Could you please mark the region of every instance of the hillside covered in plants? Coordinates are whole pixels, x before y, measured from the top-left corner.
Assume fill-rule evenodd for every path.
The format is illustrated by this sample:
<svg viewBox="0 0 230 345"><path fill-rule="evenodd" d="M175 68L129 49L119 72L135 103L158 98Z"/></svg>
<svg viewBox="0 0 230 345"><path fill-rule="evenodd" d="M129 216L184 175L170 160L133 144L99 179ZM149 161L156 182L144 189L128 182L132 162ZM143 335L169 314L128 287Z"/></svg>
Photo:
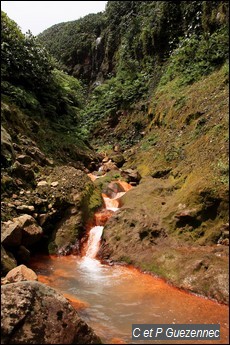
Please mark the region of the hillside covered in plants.
<svg viewBox="0 0 230 345"><path fill-rule="evenodd" d="M102 260L128 263L164 278L175 285L215 299L228 304L228 250L229 240L228 197L229 185L228 138L229 27L229 9L227 1L108 1L104 12L88 15L78 20L54 25L35 38L31 34L23 35L16 24L2 12L2 140L2 212L5 231L9 231L9 222L27 211L42 228L43 235L29 242L14 242L4 237L3 248L8 254L8 263L4 262L2 273L6 273L12 265L29 260L25 250L33 252L42 248L51 253L69 254L78 251L86 222L92 216L92 212L102 205L100 194L115 177L133 183L133 188L121 199L122 207L106 224L99 254ZM103 172L107 175L96 180L94 184L88 179L87 172Z"/></svg>

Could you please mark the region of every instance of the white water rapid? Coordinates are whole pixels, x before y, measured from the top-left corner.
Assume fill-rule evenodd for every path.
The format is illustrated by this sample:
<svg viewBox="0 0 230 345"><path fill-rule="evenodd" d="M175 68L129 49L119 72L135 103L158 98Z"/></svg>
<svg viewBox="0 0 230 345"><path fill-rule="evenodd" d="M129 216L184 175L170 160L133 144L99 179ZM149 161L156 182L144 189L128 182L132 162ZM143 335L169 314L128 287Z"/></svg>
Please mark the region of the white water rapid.
<svg viewBox="0 0 230 345"><path fill-rule="evenodd" d="M88 247L85 256L93 259L95 258L97 253L99 249L101 236L102 236L103 228L105 227L101 226L96 226L92 228L89 233L88 243Z"/></svg>

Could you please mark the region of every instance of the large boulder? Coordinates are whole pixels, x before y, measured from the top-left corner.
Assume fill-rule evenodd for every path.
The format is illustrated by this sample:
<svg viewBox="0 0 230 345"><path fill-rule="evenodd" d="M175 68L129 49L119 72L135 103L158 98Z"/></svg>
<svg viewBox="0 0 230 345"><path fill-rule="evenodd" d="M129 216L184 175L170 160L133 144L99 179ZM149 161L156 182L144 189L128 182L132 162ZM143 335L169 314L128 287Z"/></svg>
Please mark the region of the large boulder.
<svg viewBox="0 0 230 345"><path fill-rule="evenodd" d="M103 202L100 191L93 183L87 175L86 173L71 166L62 166L60 167L56 167L48 174L37 183L36 194L38 196L43 200L47 200L47 203L41 205L39 220L43 228L45 233L49 238L48 249L51 254L59 253L64 254L68 254L73 251L76 251L78 247L78 242L84 231L84 223L91 217L93 217L95 210L101 206Z"/></svg>
<svg viewBox="0 0 230 345"><path fill-rule="evenodd" d="M1 233L1 243L4 247L4 251L1 256L2 274L5 274L17 265L17 260L19 264L20 263L25 263L29 261L30 253L28 249L36 243L41 239L43 235L43 231L36 221L31 215L25 214L21 216L13 218L14 219L6 222L2 222Z"/></svg>
<svg viewBox="0 0 230 345"><path fill-rule="evenodd" d="M103 187L105 188L101 191L105 194L110 198L114 198L117 194L117 193L122 192L126 191L125 190L121 184L120 185L118 180L118 182L114 181L115 182L110 182L107 186Z"/></svg>
<svg viewBox="0 0 230 345"><path fill-rule="evenodd" d="M98 253L100 258L103 259L132 264L144 270L156 274L177 286L215 299L221 302L228 303L228 269L227 224L216 227L214 221L214 216L221 218L222 207L215 209L219 204L208 192L202 189L196 191L197 197L192 189L186 200L181 189L175 183L173 179L164 179L144 177L137 187L133 188L121 197L120 203L122 207L109 219L104 228L101 248ZM205 243L205 247L199 245Z"/></svg>
<svg viewBox="0 0 230 345"><path fill-rule="evenodd" d="M38 282L32 281L23 281L4 285L1 290L2 314L2 324L1 328L2 344L101 344L100 339L88 325L80 319L77 313L70 303L61 295L53 289L46 286Z"/></svg>
<svg viewBox="0 0 230 345"><path fill-rule="evenodd" d="M3 281L5 283L3 284L17 282L21 281L34 280L38 280L38 278L36 274L33 270L22 264L10 270L7 274Z"/></svg>
<svg viewBox="0 0 230 345"><path fill-rule="evenodd" d="M20 245L22 240L22 229L17 222L8 221L6 222L2 222L1 235L1 242L4 246L9 247L16 247Z"/></svg>
<svg viewBox="0 0 230 345"><path fill-rule="evenodd" d="M41 239L43 232L42 228L38 225L35 219L31 216L27 214L22 215L22 216L14 218L13 221L21 228L22 236L21 244L25 246L25 247L30 246L37 242Z"/></svg>

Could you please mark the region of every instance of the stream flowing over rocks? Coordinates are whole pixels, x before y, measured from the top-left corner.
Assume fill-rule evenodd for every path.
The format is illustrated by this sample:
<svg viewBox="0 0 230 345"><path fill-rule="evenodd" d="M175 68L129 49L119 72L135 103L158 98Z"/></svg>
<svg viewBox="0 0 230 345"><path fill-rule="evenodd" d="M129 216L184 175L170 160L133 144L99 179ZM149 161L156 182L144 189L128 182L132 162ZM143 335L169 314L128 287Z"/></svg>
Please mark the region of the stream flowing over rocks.
<svg viewBox="0 0 230 345"><path fill-rule="evenodd" d="M90 171L80 165L81 170L71 166L54 166L51 160L46 157L29 138L22 136L20 146L14 145L10 136L3 127L2 152L6 168L3 172L3 190L2 213L1 242L2 248L1 252L2 314L2 344L10 343L59 344L97 344L101 342L92 329L82 320L69 302L54 290L40 283L36 282L37 276L32 270L25 266L29 264L31 256L35 252L41 251L59 255L80 254L81 239L85 236L85 223L94 216L95 211L104 203L99 189L86 174ZM114 162L110 167L105 163L103 170L107 171L112 167L118 169ZM8 172L7 164L13 164L12 178Z"/></svg>
<svg viewBox="0 0 230 345"><path fill-rule="evenodd" d="M220 344L229 343L229 319L227 314L229 301L229 54L229 1L108 1L104 10L67 23L57 23L35 37L29 32L24 35L17 23L1 10L2 64L1 72L1 234L2 344L66 344L139 343L130 337L132 323L193 324L219 324L221 328Z"/></svg>
<svg viewBox="0 0 230 345"><path fill-rule="evenodd" d="M136 169L122 169L123 159L116 154L114 160L107 157L97 167L97 171L90 172L87 168L79 169L69 165L54 166L36 146L24 137L22 141L32 144L31 153L27 147L27 156L22 149L19 155L17 145L13 149L10 138L5 134L4 143L6 161L13 160L12 178L7 169L3 171L3 197L2 206L3 214L1 244L2 304L2 325L3 343L33 343L98 344L100 340L89 326L79 318L77 313L65 298L54 290L36 281L38 277L26 267L34 253L66 255L73 254L77 256L82 255L88 236L85 230L95 221L98 228L104 227L101 246L93 252L103 263L129 265L139 268L143 271L155 274L176 286L208 297L223 303L228 303L228 286L227 257L228 223L220 229L219 244L211 246L201 246L181 241L169 230L181 223L200 221L205 215L205 210L197 207L192 209L181 203L174 182L166 175L163 179L150 176L143 178ZM83 302L74 302L79 306Z"/></svg>

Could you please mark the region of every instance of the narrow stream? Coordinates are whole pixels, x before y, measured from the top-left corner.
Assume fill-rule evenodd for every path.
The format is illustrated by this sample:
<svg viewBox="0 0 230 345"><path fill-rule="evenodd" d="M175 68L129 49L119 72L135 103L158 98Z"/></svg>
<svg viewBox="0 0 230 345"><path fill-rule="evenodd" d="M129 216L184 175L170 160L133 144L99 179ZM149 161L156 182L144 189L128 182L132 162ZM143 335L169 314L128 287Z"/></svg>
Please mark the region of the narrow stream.
<svg viewBox="0 0 230 345"><path fill-rule="evenodd" d="M207 299L190 294L172 287L160 279L140 272L134 268L116 265L112 266L103 265L95 258L100 244L100 240L104 226L96 224L90 231L84 257L72 256L43 256L39 255L32 258L30 265L38 275L40 281L56 289L66 296L78 311L79 315L95 330L105 344L164 344L166 341L131 341L132 324L205 324L221 324L221 339L217 341L168 341L167 344L195 344L228 344L228 307ZM125 193L121 192L112 199L107 196L103 195L107 211L113 212L117 210L119 206L118 198ZM95 215L96 221L101 224L101 218L105 221L109 214L104 211Z"/></svg>

